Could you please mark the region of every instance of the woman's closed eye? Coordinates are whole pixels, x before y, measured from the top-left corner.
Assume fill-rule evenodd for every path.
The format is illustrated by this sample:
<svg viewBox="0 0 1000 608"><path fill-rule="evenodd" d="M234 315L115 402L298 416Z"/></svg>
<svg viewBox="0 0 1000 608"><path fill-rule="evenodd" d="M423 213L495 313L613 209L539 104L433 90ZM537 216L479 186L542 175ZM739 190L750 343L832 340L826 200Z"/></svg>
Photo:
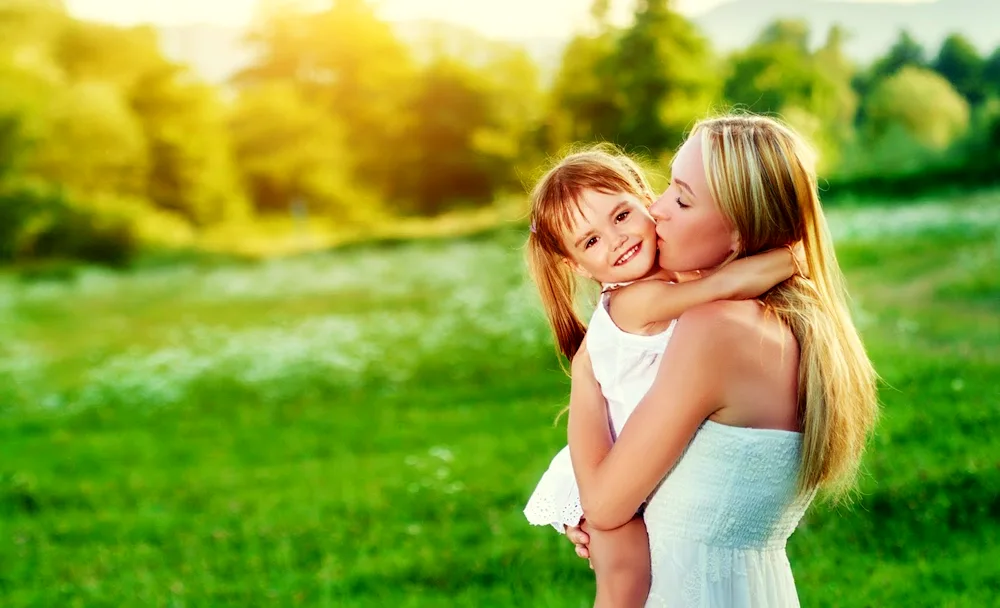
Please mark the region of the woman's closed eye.
<svg viewBox="0 0 1000 608"><path fill-rule="evenodd" d="M680 197L676 197L676 202L679 207L680 208L684 209L689 207L689 205L685 204L682 202Z"/></svg>

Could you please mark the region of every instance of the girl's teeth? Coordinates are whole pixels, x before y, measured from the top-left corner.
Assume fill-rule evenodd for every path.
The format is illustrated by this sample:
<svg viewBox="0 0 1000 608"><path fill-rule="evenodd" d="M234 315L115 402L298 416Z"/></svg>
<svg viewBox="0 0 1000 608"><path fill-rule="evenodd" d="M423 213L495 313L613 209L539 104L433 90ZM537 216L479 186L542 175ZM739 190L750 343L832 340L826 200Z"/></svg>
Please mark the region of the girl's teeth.
<svg viewBox="0 0 1000 608"><path fill-rule="evenodd" d="M620 260L617 264L620 265L626 262L633 257L636 252L636 248L634 247L628 251Z"/></svg>

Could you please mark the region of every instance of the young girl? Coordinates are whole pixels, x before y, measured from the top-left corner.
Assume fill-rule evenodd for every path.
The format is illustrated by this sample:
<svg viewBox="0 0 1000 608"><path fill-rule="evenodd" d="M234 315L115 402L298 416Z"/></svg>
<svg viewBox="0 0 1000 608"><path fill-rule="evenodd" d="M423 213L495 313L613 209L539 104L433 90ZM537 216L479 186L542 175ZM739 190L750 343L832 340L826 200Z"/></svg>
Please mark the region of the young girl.
<svg viewBox="0 0 1000 608"><path fill-rule="evenodd" d="M744 299L758 296L793 275L797 266L790 249L779 249L737 261L704 278L679 283L658 265L658 246L655 224L646 209L655 198L639 167L628 157L613 151L593 150L569 155L546 174L531 193L531 230L527 246L529 265L561 353L571 360L586 339L593 369L607 403L611 432L616 438L636 405L649 388L651 375L642 371L657 367L678 315L695 305L719 299ZM596 607L624 608L644 605L650 582L649 545L643 520L638 515L627 525L612 531L591 533L590 548L597 581ZM566 526L577 526L584 516L567 446L556 455L523 511L533 525L551 524L562 533ZM601 297L587 329L574 310L577 275L602 285Z"/></svg>

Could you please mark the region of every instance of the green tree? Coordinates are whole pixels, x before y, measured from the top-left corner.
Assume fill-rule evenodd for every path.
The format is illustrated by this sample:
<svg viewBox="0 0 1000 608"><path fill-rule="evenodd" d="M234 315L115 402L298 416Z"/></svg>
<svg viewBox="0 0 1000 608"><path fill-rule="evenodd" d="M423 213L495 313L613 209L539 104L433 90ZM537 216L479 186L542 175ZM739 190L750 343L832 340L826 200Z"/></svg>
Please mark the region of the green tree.
<svg viewBox="0 0 1000 608"><path fill-rule="evenodd" d="M825 170L837 165L840 149L852 139L853 123L858 104L857 97L851 86L853 67L842 49L847 35L838 27L831 28L823 46L813 54L808 47L809 30L804 22L779 21L767 27L758 39L747 48L731 56L729 73L724 85L726 100L757 112L777 113L809 136L821 153L821 169Z"/></svg>
<svg viewBox="0 0 1000 608"><path fill-rule="evenodd" d="M108 83L124 90L131 88L145 73L163 66L166 62L159 48L156 31L149 27L122 28L110 25L80 21L69 20L52 45L52 56L60 67L64 78L72 82L98 81Z"/></svg>
<svg viewBox="0 0 1000 608"><path fill-rule="evenodd" d="M876 81L886 78L895 74L905 67L926 67L927 63L923 47L907 31L903 30L894 44L889 50L886 55L876 60L872 67L872 80Z"/></svg>
<svg viewBox="0 0 1000 608"><path fill-rule="evenodd" d="M293 83L310 103L317 102L344 124L346 142L356 158L356 177L375 188L384 188L400 169L394 152L408 135L405 131L407 122L403 109L415 85L416 68L409 52L388 24L378 19L372 6L364 0L333 0L327 8L316 12L295 11L284 5L259 19L249 38L260 50L259 61L240 76L238 82L259 84L270 82Z"/></svg>
<svg viewBox="0 0 1000 608"><path fill-rule="evenodd" d="M426 67L421 76L419 87L406 109L406 114L413 121L408 130L408 141L397 150L403 161L401 171L392 181L395 191L390 194L395 201L406 202L408 212L430 215L461 205L480 205L491 200L497 184L496 156L477 149L477 136L497 128L496 117L491 112L491 102L484 77L469 66L451 58L443 57Z"/></svg>
<svg viewBox="0 0 1000 608"><path fill-rule="evenodd" d="M938 54L932 65L933 69L946 78L958 92L974 105L981 103L985 96L984 67L984 62L975 47L965 38L958 34L952 34L945 39L941 46Z"/></svg>
<svg viewBox="0 0 1000 608"><path fill-rule="evenodd" d="M968 102L940 75L929 70L907 66L896 74L881 82L872 93L866 103L867 122L866 127L871 140L877 140L885 136L898 126L924 146L937 150L943 150L965 132L969 126L970 112Z"/></svg>
<svg viewBox="0 0 1000 608"><path fill-rule="evenodd" d="M715 76L717 72L708 42L689 21L671 9L667 0L641 0L638 5L634 24L622 33L610 62L610 70L617 82L614 92L622 114L617 140L622 145L645 148L655 155L675 147L682 139L685 131L695 119L705 114L718 95L720 83Z"/></svg>
<svg viewBox="0 0 1000 608"><path fill-rule="evenodd" d="M113 85L98 81L71 85L58 91L43 109L45 129L34 146L26 171L51 183L61 185L80 198L111 194L142 196L148 161L142 127L126 101Z"/></svg>
<svg viewBox="0 0 1000 608"><path fill-rule="evenodd" d="M809 54L809 44L810 32L808 24L804 20L792 19L779 19L766 26L759 35L755 44L764 46L777 45L791 47L803 55Z"/></svg>
<svg viewBox="0 0 1000 608"><path fill-rule="evenodd" d="M996 97L1000 97L1000 46L992 52L992 54L984 61L983 74L984 87L986 94Z"/></svg>
<svg viewBox="0 0 1000 608"><path fill-rule="evenodd" d="M328 113L303 99L300 93L290 84L268 84L241 91L230 120L230 129L240 172L257 210L266 213L287 213L295 203L303 203L312 211L318 211L347 222L372 212L371 198L354 183L352 159L344 140L343 126L337 124Z"/></svg>
<svg viewBox="0 0 1000 608"><path fill-rule="evenodd" d="M622 119L621 99L616 90L617 84L611 63L615 48L615 35L612 31L605 29L596 35L576 35L567 45L563 52L562 60L550 92L552 108L547 112L547 148L555 150L574 142L593 140L616 140Z"/></svg>
<svg viewBox="0 0 1000 608"><path fill-rule="evenodd" d="M142 75L130 92L130 103L143 129L149 162L146 186L147 197L159 207L179 213L197 225L206 225L244 216L248 208L246 200L238 180L226 126L226 114L214 90L191 79L183 68L164 64L160 68Z"/></svg>

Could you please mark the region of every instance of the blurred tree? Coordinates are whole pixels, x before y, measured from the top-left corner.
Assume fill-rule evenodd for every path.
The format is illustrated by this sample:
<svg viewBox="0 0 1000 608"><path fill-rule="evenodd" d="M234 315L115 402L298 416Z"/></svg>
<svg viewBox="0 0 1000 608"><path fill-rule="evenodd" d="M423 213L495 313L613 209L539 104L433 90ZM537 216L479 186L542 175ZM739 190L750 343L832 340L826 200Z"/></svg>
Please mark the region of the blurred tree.
<svg viewBox="0 0 1000 608"><path fill-rule="evenodd" d="M323 109L308 103L293 85L276 83L250 88L241 92L230 121L230 128L240 172L258 211L286 213L299 201L311 210L326 213L339 220L353 220L357 216L372 213L371 195L365 195L353 181L353 161L344 140L343 128Z"/></svg>
<svg viewBox="0 0 1000 608"><path fill-rule="evenodd" d="M12 113L0 113L0 188L6 179L11 176L19 166L26 146L24 140L23 127L19 116Z"/></svg>
<svg viewBox="0 0 1000 608"><path fill-rule="evenodd" d="M906 31L901 31L897 40L884 57L877 59L872 66L871 73L872 80L877 81L893 75L905 67L927 67L924 48Z"/></svg>
<svg viewBox="0 0 1000 608"><path fill-rule="evenodd" d="M992 52L992 54L984 61L983 74L984 87L986 94L996 97L1000 97L1000 46Z"/></svg>
<svg viewBox="0 0 1000 608"><path fill-rule="evenodd" d="M474 136L473 144L475 152L486 156L493 167L494 179L499 189L513 188L520 192L519 175L531 171L541 163L544 146L539 135L544 116L545 94L541 85L537 66L524 48L509 44L492 43L485 62L478 70L485 76L484 86L489 102L490 126L479 130Z"/></svg>
<svg viewBox="0 0 1000 608"><path fill-rule="evenodd" d="M820 92L824 76L817 70L812 57L803 45L803 39L808 35L800 33L805 24L783 21L771 25L759 39L745 49L734 54L730 59L729 75L724 84L724 95L728 101L745 106L756 112L779 112L785 107L796 106L807 110L811 109Z"/></svg>
<svg viewBox="0 0 1000 608"><path fill-rule="evenodd" d="M407 133L404 107L415 85L416 69L409 51L396 36L389 24L378 19L372 6L364 0L333 0L327 8L314 12L292 9L280 2L271 13L264 12L254 25L250 39L259 49L258 62L237 79L243 83L293 83L308 101L319 103L344 126L346 143L357 159L355 165L357 178L375 188L384 189L400 169L398 157L394 153Z"/></svg>
<svg viewBox="0 0 1000 608"><path fill-rule="evenodd" d="M965 38L958 34L952 34L945 39L932 66L939 73L943 76L973 105L978 105L985 98L984 62L973 45Z"/></svg>
<svg viewBox="0 0 1000 608"><path fill-rule="evenodd" d="M80 21L69 20L53 43L52 55L66 79L72 82L97 81L109 83L122 89L127 89L133 86L144 73L162 66L165 60L160 50L156 32L150 27L123 28L110 25Z"/></svg>
<svg viewBox="0 0 1000 608"><path fill-rule="evenodd" d="M186 70L164 63L157 69L143 74L131 90L129 102L137 115L144 132L149 164L146 192L150 200L161 208L178 212L196 225L205 225L242 217L248 209L246 200L237 178L223 110L214 90L206 85L192 81Z"/></svg>
<svg viewBox="0 0 1000 608"><path fill-rule="evenodd" d="M941 76L929 70L913 67L907 67L879 84L866 102L866 130L872 140L878 140L890 132L894 126L900 126L912 137L923 145L933 149L942 150L965 132L969 125L970 113L968 102Z"/></svg>
<svg viewBox="0 0 1000 608"><path fill-rule="evenodd" d="M391 182L396 191L389 193L394 200L406 205L405 212L429 215L439 213L457 205L481 205L491 200L497 183L496 163L502 159L476 146L485 143L476 139L498 127L495 116L491 114L491 102L484 77L469 66L451 58L443 57L426 67L420 79L420 84L406 109L406 114L413 122L408 129L406 141L395 151L402 161L400 171Z"/></svg>
<svg viewBox="0 0 1000 608"><path fill-rule="evenodd" d="M704 115L718 96L720 85L709 44L692 23L671 9L669 0L639 0L634 25L624 31L618 40L608 68L617 85L612 90L621 113L621 121L617 136L617 142L630 148L639 147L658 155L677 146L694 120Z"/></svg>
<svg viewBox="0 0 1000 608"><path fill-rule="evenodd" d="M615 42L615 35L609 28L603 28L595 35L576 35L567 45L563 52L561 64L551 89L551 99L552 107L547 114L548 149L555 150L574 142L597 140L617 140L622 119L621 101L616 90L617 85L611 64Z"/></svg>
<svg viewBox="0 0 1000 608"><path fill-rule="evenodd" d="M65 188L79 198L104 194L120 194L140 197L144 192L144 179L148 164L142 127L120 92L111 84L99 82L85 82L70 85L54 92L45 106L38 108L44 117L44 130L40 135L27 162L26 173Z"/></svg>
<svg viewBox="0 0 1000 608"><path fill-rule="evenodd" d="M730 71L723 87L726 100L756 112L781 114L788 122L808 135L820 152L820 169L827 170L838 162L840 149L852 139L853 123L858 104L857 97L851 86L853 67L843 51L846 35L840 27L832 27L823 46L812 54L808 47L809 32L805 22L779 21L768 26L754 43L730 57Z"/></svg>
<svg viewBox="0 0 1000 608"><path fill-rule="evenodd" d="M808 23L803 20L793 19L779 19L766 26L756 38L755 44L763 46L778 45L791 47L801 54L806 55L810 53L809 44L810 32Z"/></svg>

